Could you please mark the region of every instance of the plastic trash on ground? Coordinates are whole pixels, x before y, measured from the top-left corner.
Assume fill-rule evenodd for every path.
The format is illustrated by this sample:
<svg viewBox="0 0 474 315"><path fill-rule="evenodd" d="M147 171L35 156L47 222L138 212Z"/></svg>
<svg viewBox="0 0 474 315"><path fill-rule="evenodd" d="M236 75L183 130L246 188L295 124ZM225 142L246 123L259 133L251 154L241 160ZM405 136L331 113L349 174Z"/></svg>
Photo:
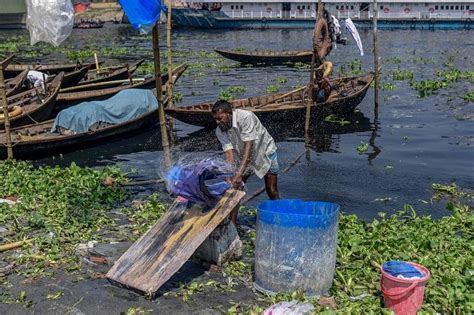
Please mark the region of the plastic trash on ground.
<svg viewBox="0 0 474 315"><path fill-rule="evenodd" d="M295 315L312 314L314 309L313 305L309 303L300 303L296 301L291 301L289 302L282 302L275 304L271 306L263 312L263 315Z"/></svg>
<svg viewBox="0 0 474 315"><path fill-rule="evenodd" d="M168 191L180 197L193 202L209 205L213 205L232 185L225 180L233 175L233 168L223 160L219 158L203 158L205 159L195 161L183 160L176 163L165 173L164 177L167 183Z"/></svg>
<svg viewBox="0 0 474 315"><path fill-rule="evenodd" d="M50 43L57 47L69 36L73 28L74 20L74 9L71 0L26 0L27 6L27 16L26 21L27 29L29 30L31 39L31 45L33 45L40 41Z"/></svg>

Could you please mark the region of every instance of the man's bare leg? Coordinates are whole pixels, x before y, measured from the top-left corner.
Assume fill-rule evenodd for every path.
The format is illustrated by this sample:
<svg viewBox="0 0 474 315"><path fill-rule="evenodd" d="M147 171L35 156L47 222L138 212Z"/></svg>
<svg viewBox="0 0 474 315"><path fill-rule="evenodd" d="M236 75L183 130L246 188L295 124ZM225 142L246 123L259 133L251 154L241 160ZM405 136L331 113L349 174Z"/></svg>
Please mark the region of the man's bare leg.
<svg viewBox="0 0 474 315"><path fill-rule="evenodd" d="M264 178L266 191L269 198L272 200L280 199L277 184L278 179L278 175L276 174L271 174L269 171L265 176Z"/></svg>

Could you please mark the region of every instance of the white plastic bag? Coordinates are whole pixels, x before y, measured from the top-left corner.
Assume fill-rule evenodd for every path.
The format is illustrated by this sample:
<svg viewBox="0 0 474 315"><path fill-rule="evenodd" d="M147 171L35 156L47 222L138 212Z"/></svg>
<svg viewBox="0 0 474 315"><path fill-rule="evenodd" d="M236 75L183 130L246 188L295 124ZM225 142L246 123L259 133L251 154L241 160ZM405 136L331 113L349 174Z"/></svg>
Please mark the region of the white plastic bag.
<svg viewBox="0 0 474 315"><path fill-rule="evenodd" d="M312 314L314 310L314 306L309 303L300 303L296 301L292 301L288 302L280 302L271 306L262 313L262 315L303 315Z"/></svg>
<svg viewBox="0 0 474 315"><path fill-rule="evenodd" d="M27 6L27 18L26 25L30 33L31 41L31 45L33 45L40 41L50 43L57 47L61 43L69 36L72 30L74 22L74 9L71 0L26 0Z"/></svg>

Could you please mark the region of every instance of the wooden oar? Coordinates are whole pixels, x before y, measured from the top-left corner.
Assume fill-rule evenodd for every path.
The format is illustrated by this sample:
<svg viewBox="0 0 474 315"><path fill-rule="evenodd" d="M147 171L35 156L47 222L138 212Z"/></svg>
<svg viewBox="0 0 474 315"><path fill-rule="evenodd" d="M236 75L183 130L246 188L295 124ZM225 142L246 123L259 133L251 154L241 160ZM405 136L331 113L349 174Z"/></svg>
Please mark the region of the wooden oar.
<svg viewBox="0 0 474 315"><path fill-rule="evenodd" d="M265 106L269 104L273 104L273 103L290 95L303 90L308 87L304 86L302 87L301 87L286 93L279 96L274 99L271 100L266 102L266 103L255 106L254 109L257 109Z"/></svg>

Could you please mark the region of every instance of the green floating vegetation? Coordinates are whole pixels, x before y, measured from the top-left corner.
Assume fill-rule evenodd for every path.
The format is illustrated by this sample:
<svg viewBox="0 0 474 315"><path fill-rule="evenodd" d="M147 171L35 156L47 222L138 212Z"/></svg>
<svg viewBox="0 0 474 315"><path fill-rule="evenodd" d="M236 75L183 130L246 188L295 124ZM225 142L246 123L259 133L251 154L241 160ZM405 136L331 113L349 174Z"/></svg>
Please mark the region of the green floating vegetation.
<svg viewBox="0 0 474 315"><path fill-rule="evenodd" d="M449 82L449 83L458 81L462 79L467 79L472 82L473 80L474 82L474 70L469 70L463 71L456 69L452 69L448 70L442 71L437 71L436 74L439 78L440 77L444 79L444 81Z"/></svg>
<svg viewBox="0 0 474 315"><path fill-rule="evenodd" d="M362 68L362 63L360 59L355 59L351 61L347 67L349 68L347 70L345 65L340 66L338 72L338 76L341 77L353 75L359 75L363 73Z"/></svg>
<svg viewBox="0 0 474 315"><path fill-rule="evenodd" d="M433 94L438 90L443 88L447 88L449 86L448 82L444 81L428 80L417 81L411 81L410 84L417 92L417 96L420 98L424 98L425 97Z"/></svg>
<svg viewBox="0 0 474 315"><path fill-rule="evenodd" d="M274 84L267 86L266 88L266 92L269 93L275 93L279 92L280 88L278 85L272 85Z"/></svg>
<svg viewBox="0 0 474 315"><path fill-rule="evenodd" d="M332 123L336 123L340 125L340 126L344 126L350 124L350 121L348 121L343 118L341 118L333 114L330 114L324 118L324 121Z"/></svg>
<svg viewBox="0 0 474 315"><path fill-rule="evenodd" d="M402 70L399 69L392 71L392 79L397 81L412 80L413 80L414 76L414 72L411 70Z"/></svg>
<svg viewBox="0 0 474 315"><path fill-rule="evenodd" d="M0 224L13 234L7 240L13 242L27 239L31 241L24 245L21 258L8 257L3 259L17 260L19 264L17 271L27 274L37 274L43 272L46 266L61 263L69 263L74 261L74 248L78 243L94 239L94 235L104 226L114 224L106 214L113 205L125 199L125 192L116 185L111 187L103 186L102 181L109 175L119 181L124 178L124 174L116 167L106 167L101 170L95 170L88 168L81 168L73 163L68 167L64 168L56 167L44 167L34 168L31 162L3 161L0 164L0 174L2 181L0 188L0 197L11 196L17 197L20 202L10 206L4 203L0 204Z"/></svg>
<svg viewBox="0 0 474 315"><path fill-rule="evenodd" d="M229 101L234 99L236 94L242 94L246 92L246 88L242 86L231 86L220 90L218 97L219 100L224 100Z"/></svg>
<svg viewBox="0 0 474 315"><path fill-rule="evenodd" d="M370 144L361 141L359 145L356 148L356 149L361 156L364 153L368 151L369 145Z"/></svg>
<svg viewBox="0 0 474 315"><path fill-rule="evenodd" d="M127 48L118 48L103 47L99 48L77 49L67 50L63 50L69 60L73 60L74 61L78 60L82 61L88 59L93 58L95 53L100 57L122 56L130 53L130 50Z"/></svg>
<svg viewBox="0 0 474 315"><path fill-rule="evenodd" d="M471 92L467 92L463 97L463 99L467 102L474 102L474 91L469 91Z"/></svg>

